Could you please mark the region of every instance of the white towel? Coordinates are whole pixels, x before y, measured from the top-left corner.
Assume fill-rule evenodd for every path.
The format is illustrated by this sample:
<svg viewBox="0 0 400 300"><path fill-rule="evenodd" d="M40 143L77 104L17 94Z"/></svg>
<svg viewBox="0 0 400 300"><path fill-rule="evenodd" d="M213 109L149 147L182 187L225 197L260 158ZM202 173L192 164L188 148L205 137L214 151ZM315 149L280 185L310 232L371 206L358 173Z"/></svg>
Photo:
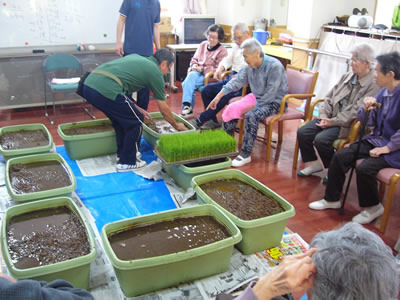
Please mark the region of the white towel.
<svg viewBox="0 0 400 300"><path fill-rule="evenodd" d="M80 81L80 77L74 77L72 78L53 78L51 81L51 83L56 84L71 84L78 83Z"/></svg>

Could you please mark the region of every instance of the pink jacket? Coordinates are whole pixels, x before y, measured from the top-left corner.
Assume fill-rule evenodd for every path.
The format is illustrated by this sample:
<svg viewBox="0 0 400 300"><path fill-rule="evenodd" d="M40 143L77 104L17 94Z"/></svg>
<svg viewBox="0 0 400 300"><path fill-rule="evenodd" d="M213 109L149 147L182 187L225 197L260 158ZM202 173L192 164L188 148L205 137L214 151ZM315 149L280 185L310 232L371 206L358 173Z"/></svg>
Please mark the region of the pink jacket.
<svg viewBox="0 0 400 300"><path fill-rule="evenodd" d="M221 61L228 53L226 48L221 44L217 49L213 51L209 51L207 48L208 44L208 41L203 41L199 46L191 60L190 64L190 68L197 66L202 68L202 72L205 76L209 72L217 70L218 65Z"/></svg>

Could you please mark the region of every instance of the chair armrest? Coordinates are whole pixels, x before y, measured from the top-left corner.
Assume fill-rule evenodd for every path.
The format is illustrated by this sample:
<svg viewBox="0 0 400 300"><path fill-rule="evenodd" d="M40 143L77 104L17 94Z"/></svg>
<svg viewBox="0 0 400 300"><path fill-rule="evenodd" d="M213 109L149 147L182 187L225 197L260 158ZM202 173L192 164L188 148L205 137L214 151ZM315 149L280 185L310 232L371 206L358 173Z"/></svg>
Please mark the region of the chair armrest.
<svg viewBox="0 0 400 300"><path fill-rule="evenodd" d="M210 79L214 75L214 71L210 71L212 72L208 72L204 77L204 86L208 84Z"/></svg>
<svg viewBox="0 0 400 300"><path fill-rule="evenodd" d="M322 98L317 98L319 99L314 100L311 104L308 112L305 119L305 123L311 120L312 119L314 110L317 104L324 101L326 99Z"/></svg>
<svg viewBox="0 0 400 300"><path fill-rule="evenodd" d="M274 116L270 121L270 125L271 124L280 119L285 112L286 105L287 101L291 98L295 98L301 100L305 100L310 101L312 97L316 96L313 94L288 94L284 96L281 101L280 109L279 113ZM307 108L306 106L305 114L307 114Z"/></svg>
<svg viewBox="0 0 400 300"><path fill-rule="evenodd" d="M229 70L222 73L222 80L226 78L228 75L232 73L232 70Z"/></svg>
<svg viewBox="0 0 400 300"><path fill-rule="evenodd" d="M352 125L348 136L346 137L348 138L341 139L336 148L337 151L341 150L346 144L350 144L354 142L358 139L359 133L361 126L361 122L357 120L352 121Z"/></svg>

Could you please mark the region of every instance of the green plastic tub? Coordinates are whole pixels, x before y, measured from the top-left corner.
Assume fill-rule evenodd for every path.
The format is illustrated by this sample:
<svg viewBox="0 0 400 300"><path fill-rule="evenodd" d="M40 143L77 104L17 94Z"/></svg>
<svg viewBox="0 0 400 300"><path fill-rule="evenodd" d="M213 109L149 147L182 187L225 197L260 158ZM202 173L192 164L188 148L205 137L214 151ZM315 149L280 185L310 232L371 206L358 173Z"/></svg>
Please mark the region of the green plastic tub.
<svg viewBox="0 0 400 300"><path fill-rule="evenodd" d="M156 132L146 125L144 123L143 128L143 136L147 143L149 143L152 147L154 149L156 145L162 134ZM175 120L185 124L185 125L188 129L189 130L179 132L171 133L168 134L181 134L197 130L194 126L184 119L178 115L174 113L172 113L173 116ZM163 118L161 112L151 112L150 114L152 118L156 119L159 118Z"/></svg>
<svg viewBox="0 0 400 300"><path fill-rule="evenodd" d="M22 202L35 200L53 197L64 196L70 196L72 192L76 189L76 182L75 178L71 169L64 159L60 155L56 153L50 153L46 154L41 154L31 155L13 158L7 161L6 168L6 173L5 178L7 191L12 199L17 202ZM42 191L27 193L19 194L15 192L11 185L10 170L11 166L18 164L26 164L36 162L43 162L45 161L56 161L63 165L68 174L71 180L71 184L67 186Z"/></svg>
<svg viewBox="0 0 400 300"><path fill-rule="evenodd" d="M219 209L211 205L201 205L193 207L177 209L124 220L104 225L101 235L104 249L113 266L121 288L126 297L131 297L144 294L189 281L212 275L226 271L229 267L234 244L241 240L241 235L238 228ZM213 216L231 232L232 236L226 239L200 247L188 250L166 255L127 261L120 260L115 254L108 239L108 235L122 231L136 225L153 224L159 222L175 219L179 217L189 217L191 216Z"/></svg>
<svg viewBox="0 0 400 300"><path fill-rule="evenodd" d="M78 288L89 289L89 283L90 263L96 259L96 251L94 237L87 220L73 200L67 197L58 197L17 205L12 207L7 210L2 220L1 237L1 249L9 274L13 277L19 280L24 279L28 279L48 281L52 281L58 279L62 279L71 283L74 287ZM12 217L20 215L29 212L50 208L60 207L65 206L75 212L85 226L90 246L90 253L86 255L54 264L24 269L17 269L12 262L8 248L7 241L7 224Z"/></svg>
<svg viewBox="0 0 400 300"><path fill-rule="evenodd" d="M235 170L231 169L229 170L218 171L197 176L192 179L192 184L197 195L198 200L214 205L222 210L239 228L242 234L242 241L235 246L245 255L251 254L280 244L288 219L295 215L295 210L292 205L278 194L274 192L263 184L240 170ZM281 204L285 211L274 215L249 221L241 219L232 214L214 201L201 189L199 185L219 179L237 179L250 185L267 195L273 198Z"/></svg>
<svg viewBox="0 0 400 300"><path fill-rule="evenodd" d="M223 162L216 163L214 164L196 167L191 167L183 165L175 166L170 166L163 164L164 170L174 179L177 184L185 190L191 186L191 182L193 177L202 174L229 168L231 167L232 163L231 159L228 157L226 157Z"/></svg>
<svg viewBox="0 0 400 300"><path fill-rule="evenodd" d="M115 131L111 131L88 134L76 135L68 135L64 133L64 130L74 128L89 127L98 125L111 124L110 119L100 119L96 120L92 120L79 122L59 124L57 132L62 139L67 152L71 160L76 160L99 156L103 155L112 154L117 152L117 148Z"/></svg>
<svg viewBox="0 0 400 300"><path fill-rule="evenodd" d="M24 124L20 125L8 126L0 128L0 136L6 133L19 131L26 130L26 131L33 130L42 130L48 138L48 144L46 145L34 147L19 149L10 150L8 149L4 149L0 143L0 153L5 159L9 159L15 157L26 155L44 153L48 152L52 149L53 145L53 139L48 129L44 124L37 123L35 124Z"/></svg>

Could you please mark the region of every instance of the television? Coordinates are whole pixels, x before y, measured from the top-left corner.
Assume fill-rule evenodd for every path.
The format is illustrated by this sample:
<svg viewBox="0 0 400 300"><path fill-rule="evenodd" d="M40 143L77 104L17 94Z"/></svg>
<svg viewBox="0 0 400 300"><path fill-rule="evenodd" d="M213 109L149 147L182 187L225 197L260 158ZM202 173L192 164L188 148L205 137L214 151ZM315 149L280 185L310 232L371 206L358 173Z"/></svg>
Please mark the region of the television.
<svg viewBox="0 0 400 300"><path fill-rule="evenodd" d="M207 15L184 15L182 17L180 27L177 33L179 37L179 43L188 44L198 44L206 39L204 33L209 26L216 23L216 17Z"/></svg>

